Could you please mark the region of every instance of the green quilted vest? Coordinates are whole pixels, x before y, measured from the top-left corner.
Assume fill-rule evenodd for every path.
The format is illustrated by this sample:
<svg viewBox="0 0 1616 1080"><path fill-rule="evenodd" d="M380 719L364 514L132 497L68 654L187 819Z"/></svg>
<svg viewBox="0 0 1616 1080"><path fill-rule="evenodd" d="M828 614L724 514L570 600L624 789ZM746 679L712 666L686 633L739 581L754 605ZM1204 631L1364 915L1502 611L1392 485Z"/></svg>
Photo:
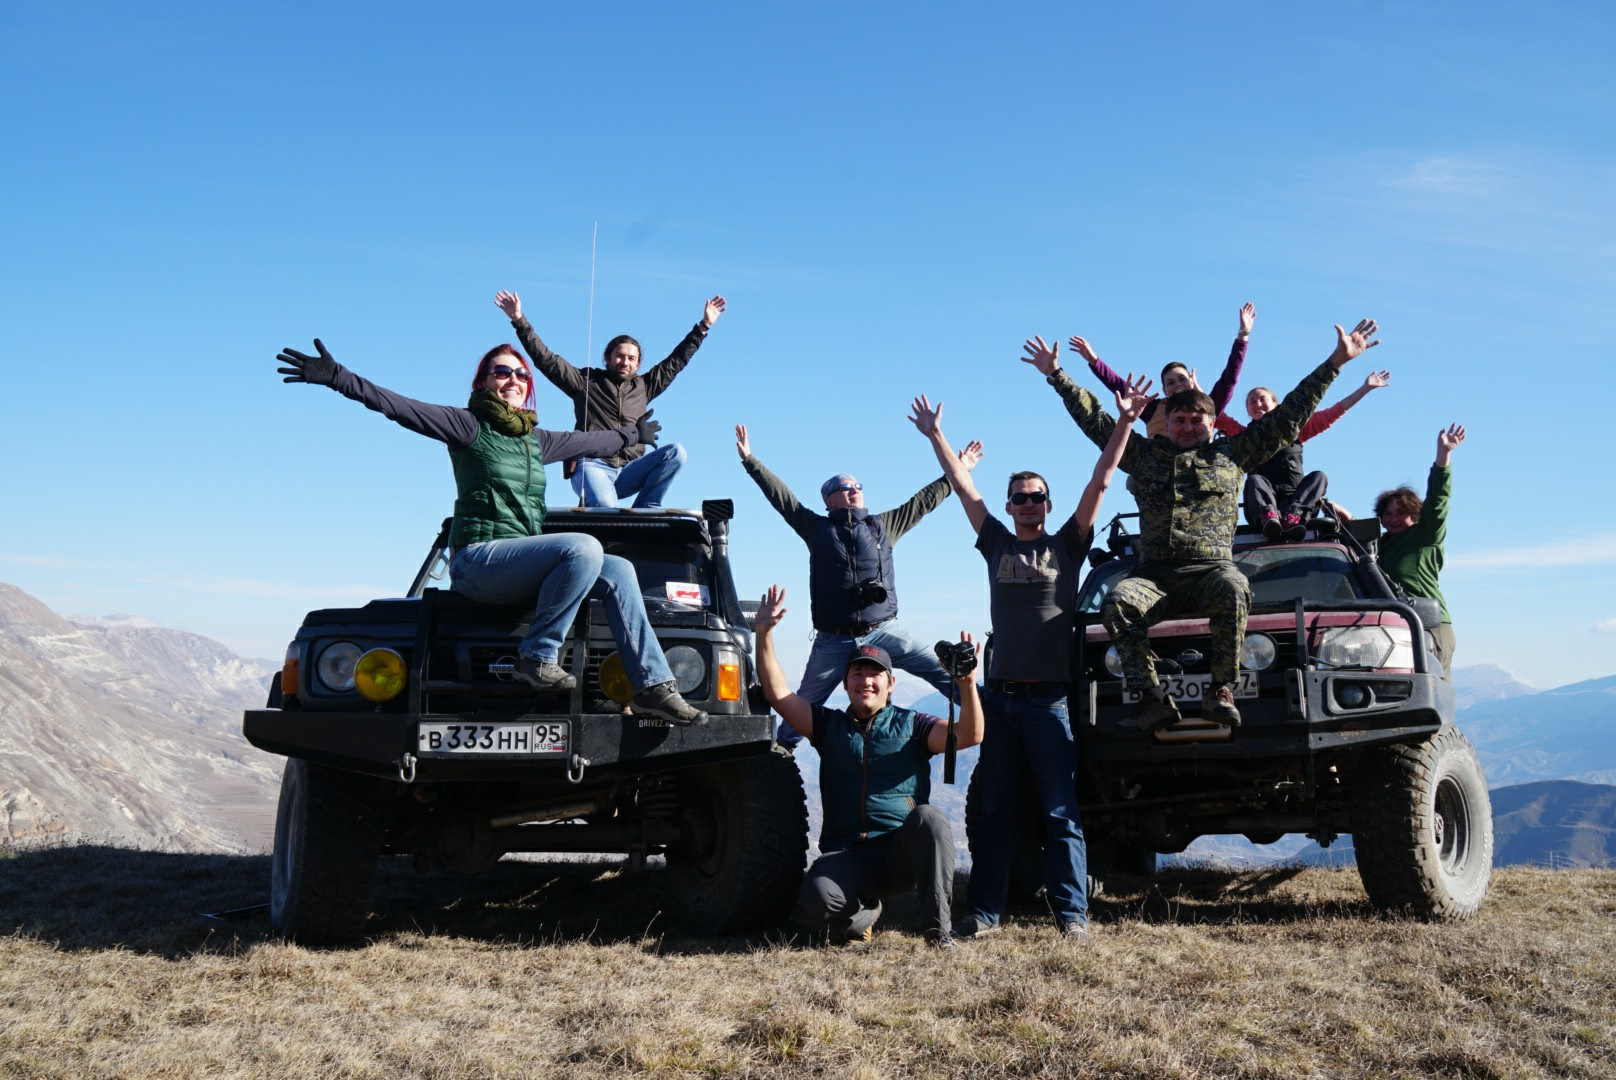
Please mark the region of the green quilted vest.
<svg viewBox="0 0 1616 1080"><path fill-rule="evenodd" d="M546 510L545 495L546 480L542 460L537 459L537 443L535 437L502 436L481 420L479 434L472 444L463 448L449 448L457 489L450 543L455 548L490 540L534 536L540 533Z"/></svg>

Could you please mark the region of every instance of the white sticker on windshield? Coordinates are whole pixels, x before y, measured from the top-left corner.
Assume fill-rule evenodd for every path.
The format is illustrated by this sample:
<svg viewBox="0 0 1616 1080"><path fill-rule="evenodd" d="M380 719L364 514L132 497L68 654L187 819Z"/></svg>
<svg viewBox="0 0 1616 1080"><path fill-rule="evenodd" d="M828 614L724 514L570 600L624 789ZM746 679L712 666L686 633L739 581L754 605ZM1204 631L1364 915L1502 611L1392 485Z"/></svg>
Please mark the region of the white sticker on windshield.
<svg viewBox="0 0 1616 1080"><path fill-rule="evenodd" d="M708 602L708 592L706 586L696 583L667 581L665 585L667 599L671 602L685 606L705 608Z"/></svg>

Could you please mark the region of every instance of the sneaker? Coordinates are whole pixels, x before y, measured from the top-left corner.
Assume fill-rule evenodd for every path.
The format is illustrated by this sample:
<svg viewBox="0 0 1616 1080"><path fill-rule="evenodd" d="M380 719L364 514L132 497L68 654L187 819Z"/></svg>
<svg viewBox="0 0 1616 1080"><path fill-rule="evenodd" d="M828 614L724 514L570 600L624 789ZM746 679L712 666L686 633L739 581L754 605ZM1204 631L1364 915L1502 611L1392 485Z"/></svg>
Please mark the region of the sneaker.
<svg viewBox="0 0 1616 1080"><path fill-rule="evenodd" d="M999 932L1003 928L1001 923L989 923L975 916L970 916L955 922L952 929L953 937L969 940L976 940Z"/></svg>
<svg viewBox="0 0 1616 1080"><path fill-rule="evenodd" d="M1271 542L1279 542L1284 535L1284 526L1277 511L1269 510L1264 516L1261 523L1261 529L1266 539Z"/></svg>
<svg viewBox="0 0 1616 1080"><path fill-rule="evenodd" d="M1181 718L1176 703L1158 685L1145 693L1134 705L1127 718L1119 722L1118 727L1150 732L1177 722Z"/></svg>
<svg viewBox="0 0 1616 1080"><path fill-rule="evenodd" d="M572 690L576 685L576 679L556 662L523 655L517 658L513 671L514 676L538 690Z"/></svg>
<svg viewBox="0 0 1616 1080"><path fill-rule="evenodd" d="M927 930L924 935L925 943L929 947L944 951L952 951L957 949L957 944L951 933L946 930Z"/></svg>
<svg viewBox="0 0 1616 1080"><path fill-rule="evenodd" d="M633 695L632 704L636 713L661 717L671 724L683 726L705 726L709 720L708 715L685 702L678 692L676 683L672 679L642 688Z"/></svg>
<svg viewBox="0 0 1616 1080"><path fill-rule="evenodd" d="M1092 935L1086 921L1057 919L1057 933L1061 938L1085 943L1092 941Z"/></svg>
<svg viewBox="0 0 1616 1080"><path fill-rule="evenodd" d="M1294 513L1290 513L1283 516L1283 535L1285 540L1294 542L1302 540L1306 534L1306 526L1300 516ZM1265 521L1265 535L1267 535L1267 526Z"/></svg>
<svg viewBox="0 0 1616 1080"><path fill-rule="evenodd" d="M1236 706L1232 688L1226 685L1219 685L1214 690L1204 706L1202 715L1204 719L1227 725L1232 728L1241 725L1241 714Z"/></svg>

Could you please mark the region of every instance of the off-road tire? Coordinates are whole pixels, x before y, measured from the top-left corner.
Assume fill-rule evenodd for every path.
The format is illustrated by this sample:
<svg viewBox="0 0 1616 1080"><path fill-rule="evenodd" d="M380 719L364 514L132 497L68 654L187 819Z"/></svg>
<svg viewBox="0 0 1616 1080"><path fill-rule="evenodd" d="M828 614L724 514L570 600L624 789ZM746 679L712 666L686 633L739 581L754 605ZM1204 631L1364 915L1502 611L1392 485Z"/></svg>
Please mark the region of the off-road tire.
<svg viewBox="0 0 1616 1080"><path fill-rule="evenodd" d="M283 773L271 865L270 922L277 932L308 945L339 944L361 936L369 913L376 870L386 830L385 782L289 758Z"/></svg>
<svg viewBox="0 0 1616 1080"><path fill-rule="evenodd" d="M1010 850L1010 871L1006 899L1008 906L1023 906L1040 903L1046 891L1045 833L1041 811L1030 773L1024 771L1015 788L1023 794L1014 813ZM985 836L981 819L983 814L983 792L978 773L973 771L966 793L965 820L968 849L974 854L985 843L1003 843L1002 839Z"/></svg>
<svg viewBox="0 0 1616 1080"><path fill-rule="evenodd" d="M789 752L778 749L728 763L696 767L679 772L681 815L691 840L667 849L671 898L679 920L697 932L712 934L740 933L780 925L795 907L804 872L808 835L807 807L801 773Z"/></svg>
<svg viewBox="0 0 1616 1080"><path fill-rule="evenodd" d="M1381 909L1410 912L1425 919L1458 921L1477 912L1488 889L1494 844L1489 794L1478 758L1460 730L1450 726L1423 743L1376 749L1365 762L1354 797L1352 833L1360 877L1372 903Z"/></svg>

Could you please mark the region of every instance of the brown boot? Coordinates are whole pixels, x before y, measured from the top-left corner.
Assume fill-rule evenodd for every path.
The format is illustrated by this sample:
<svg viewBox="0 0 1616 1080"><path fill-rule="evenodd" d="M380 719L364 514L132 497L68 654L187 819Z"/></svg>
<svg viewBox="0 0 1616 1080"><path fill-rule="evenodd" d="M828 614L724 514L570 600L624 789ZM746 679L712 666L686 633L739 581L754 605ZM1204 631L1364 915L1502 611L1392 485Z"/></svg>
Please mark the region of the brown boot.
<svg viewBox="0 0 1616 1080"><path fill-rule="evenodd" d="M1203 719L1226 725L1231 728L1238 727L1241 723L1241 715L1235 704L1233 689L1225 684L1216 687L1206 701L1202 713Z"/></svg>
<svg viewBox="0 0 1616 1080"><path fill-rule="evenodd" d="M1117 726L1148 732L1176 723L1181 718L1176 704L1161 686L1157 685L1147 690L1133 707L1128 717Z"/></svg>

